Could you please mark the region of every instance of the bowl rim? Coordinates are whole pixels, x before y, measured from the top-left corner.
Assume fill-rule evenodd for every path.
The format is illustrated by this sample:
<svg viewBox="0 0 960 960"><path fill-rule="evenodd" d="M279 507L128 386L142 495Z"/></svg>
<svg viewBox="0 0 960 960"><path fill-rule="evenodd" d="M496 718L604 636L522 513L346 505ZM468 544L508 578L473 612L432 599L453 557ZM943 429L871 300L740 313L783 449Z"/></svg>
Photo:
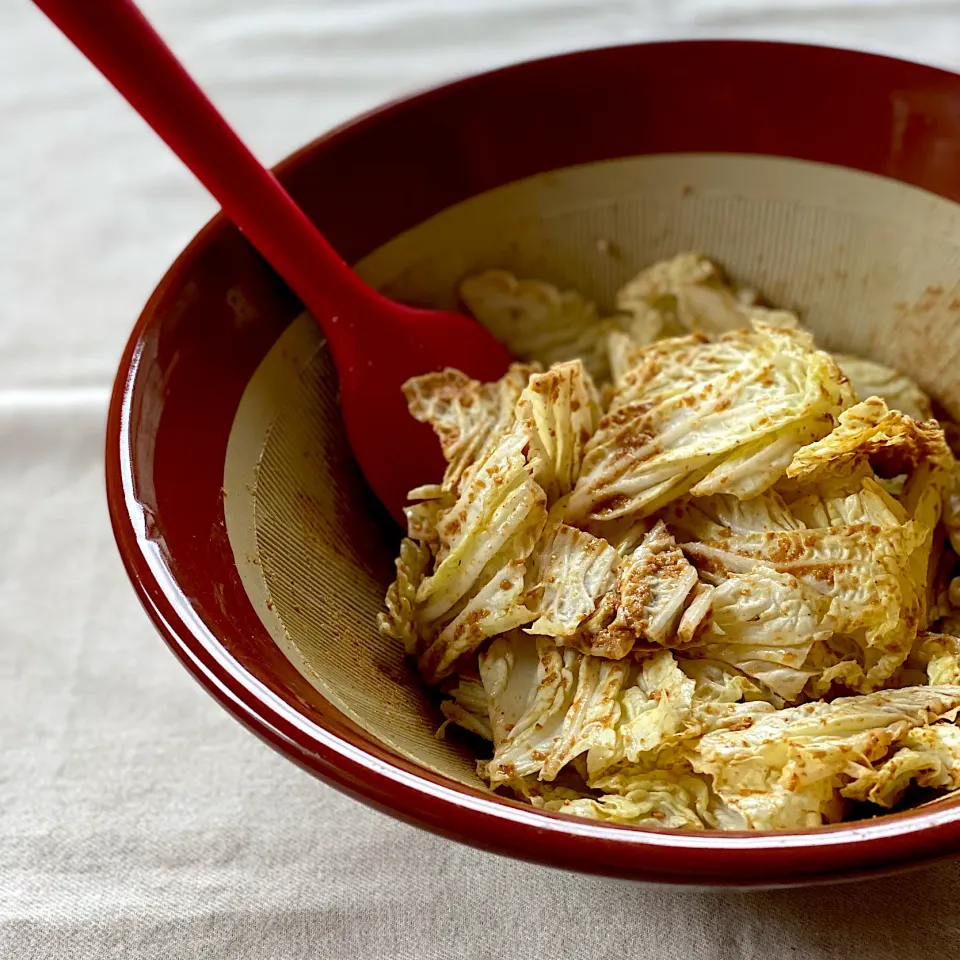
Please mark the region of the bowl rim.
<svg viewBox="0 0 960 960"><path fill-rule="evenodd" d="M179 284L190 264L233 225L219 212L200 230L174 261L145 305L127 341L113 385L106 428L106 490L111 523L125 569L149 617L171 650L207 691L239 721L289 759L356 798L430 830L488 850L568 868L672 883L747 886L820 882L929 862L960 850L960 804L801 831L737 833L659 830L599 823L544 811L453 782L385 749L381 750L349 729L336 732L299 714L246 670L204 624L146 532L133 483L131 404L141 365L143 343L162 297ZM496 77L610 52L705 46L827 50L856 59L907 65L933 78L957 83L957 76L944 70L878 54L805 43L706 39L661 41L592 48L518 63L445 83L385 103L339 125L296 150L273 169L282 181L313 155L410 106Z"/></svg>

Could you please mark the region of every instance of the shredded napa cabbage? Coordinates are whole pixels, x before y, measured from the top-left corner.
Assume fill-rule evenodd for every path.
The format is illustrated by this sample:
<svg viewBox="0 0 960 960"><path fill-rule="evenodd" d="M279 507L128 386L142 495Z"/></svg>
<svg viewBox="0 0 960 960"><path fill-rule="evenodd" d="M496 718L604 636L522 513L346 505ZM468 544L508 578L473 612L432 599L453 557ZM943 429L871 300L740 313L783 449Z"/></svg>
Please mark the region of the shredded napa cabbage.
<svg viewBox="0 0 960 960"><path fill-rule="evenodd" d="M466 306L520 358L499 381L483 384L451 369L414 378L404 388L412 416L434 428L447 464L445 474L410 492L406 528L378 626L440 692L441 735L457 727L490 749L477 768L493 789L506 789L544 811L651 829L803 829L860 815L864 803L879 812L960 789L960 469L946 437L960 438L960 428L931 418L931 401L911 379L881 364L818 350L796 314L759 305L755 292L733 286L716 265L698 254L683 254L643 270L622 288L606 316L579 293L495 270L467 278L459 288Z"/></svg>
<svg viewBox="0 0 960 960"><path fill-rule="evenodd" d="M845 375L849 378L856 393L860 398L881 397L889 407L919 421L930 420L933 415L930 399L914 381L890 367L855 356L834 354L835 359Z"/></svg>
<svg viewBox="0 0 960 960"><path fill-rule="evenodd" d="M568 521L576 524L634 514L646 516L689 492L699 496L722 492L746 498L762 493L782 477L797 451L806 443L830 432L838 416L852 399L847 382L829 356L815 350L808 334L756 324L753 329L728 333L711 343L696 335L657 342L641 352L640 363L624 377L587 448L582 471L568 506Z"/></svg>
<svg viewBox="0 0 960 960"><path fill-rule="evenodd" d="M741 816L748 829L798 829L843 819L841 790L859 775L859 766L882 759L898 739L916 727L923 727L945 717L953 720L960 703L960 686L904 688L823 703L816 702L771 713L756 720L747 730L714 730L703 737L691 762L696 771L712 776L713 788L726 806Z"/></svg>

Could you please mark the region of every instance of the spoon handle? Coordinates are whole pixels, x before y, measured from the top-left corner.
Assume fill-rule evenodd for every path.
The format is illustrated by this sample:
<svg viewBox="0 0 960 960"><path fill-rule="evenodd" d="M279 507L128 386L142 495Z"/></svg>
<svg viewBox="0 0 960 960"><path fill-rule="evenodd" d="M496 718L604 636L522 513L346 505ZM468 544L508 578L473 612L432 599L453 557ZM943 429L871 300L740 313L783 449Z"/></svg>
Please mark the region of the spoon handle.
<svg viewBox="0 0 960 960"><path fill-rule="evenodd" d="M371 302L380 297L359 279L321 235L270 171L260 164L182 66L132 0L34 0L37 5L112 84L177 155L221 205L226 214L290 286L316 318L336 352L339 340L346 335L334 314L343 307Z"/></svg>

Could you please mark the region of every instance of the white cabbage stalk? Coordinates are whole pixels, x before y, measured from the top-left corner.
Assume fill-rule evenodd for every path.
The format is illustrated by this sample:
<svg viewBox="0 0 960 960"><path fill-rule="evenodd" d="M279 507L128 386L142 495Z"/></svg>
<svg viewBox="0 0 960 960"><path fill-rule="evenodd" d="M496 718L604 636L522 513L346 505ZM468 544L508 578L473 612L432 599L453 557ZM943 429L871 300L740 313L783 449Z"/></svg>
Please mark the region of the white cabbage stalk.
<svg viewBox="0 0 960 960"><path fill-rule="evenodd" d="M683 737L692 714L696 683L680 670L670 651L660 651L644 658L635 683L623 692L623 718L618 729L618 745L615 758L631 764L654 763L653 756Z"/></svg>
<svg viewBox="0 0 960 960"><path fill-rule="evenodd" d="M727 284L720 269L704 257L694 253L684 253L646 268L620 290L617 296L618 308L644 321L639 326L638 335L630 328L636 342L642 343L644 334L650 343L657 336L683 332L704 334L712 339L731 331L749 327L754 319L776 327L791 329L799 327L798 317L789 311L769 309L756 305L756 294L748 290L736 291ZM647 317L653 312L660 322L655 326ZM657 333L650 337L653 328Z"/></svg>
<svg viewBox="0 0 960 960"><path fill-rule="evenodd" d="M533 468L534 478L546 493L549 506L570 492L579 476L585 448L597 425L599 418L599 402L592 380L579 360L556 365L544 373L531 376L516 405L516 430L528 439L527 457Z"/></svg>
<svg viewBox="0 0 960 960"><path fill-rule="evenodd" d="M860 773L857 764L871 764L885 756L892 744L915 727L930 724L942 718L953 719L960 704L960 686L907 687L827 702L814 702L764 715L744 730L717 730L704 735L690 761L697 772L712 776L713 788L726 805L739 814L748 829L799 829L836 821L842 816L839 791Z"/></svg>
<svg viewBox="0 0 960 960"><path fill-rule="evenodd" d="M437 567L418 589L417 600L426 621L436 621L470 591L485 568L516 534L525 534L533 518L536 532L531 550L546 520L545 496L532 477L530 468L523 453L524 439L514 434L503 437L499 445L482 464L482 468L439 524L440 550Z"/></svg>
<svg viewBox="0 0 960 960"><path fill-rule="evenodd" d="M698 486L701 494L722 490L744 498L762 492L779 480L795 452L810 439L828 434L841 411L853 399L847 383L830 357L814 349L810 335L757 324L754 330L733 332L710 344L695 336L657 342L643 351L641 364L626 375L588 446L581 473L568 506L568 521L576 524L634 514L646 516Z"/></svg>
<svg viewBox="0 0 960 960"><path fill-rule="evenodd" d="M762 688L741 672L724 661L716 661L700 657L693 659L685 656L678 660L678 665L685 674L695 681L694 701L698 710L702 710L706 705L728 705L732 704L740 706L744 703L765 704L767 708L779 708L783 706L782 699Z"/></svg>
<svg viewBox="0 0 960 960"><path fill-rule="evenodd" d="M927 679L931 685L960 684L960 638L947 634L923 633L918 636L917 641L907 663L926 673Z"/></svg>
<svg viewBox="0 0 960 960"><path fill-rule="evenodd" d="M948 474L953 465L953 456L947 445L942 428L934 421L919 422L896 410L891 410L881 398L874 396L852 406L840 415L838 424L832 432L798 450L786 472L788 477L808 483L816 483L825 477L844 471L854 460L875 462L885 476L894 476L912 471L922 462L938 463Z"/></svg>
<svg viewBox="0 0 960 960"><path fill-rule="evenodd" d="M449 699L442 701L440 707L445 720L437 732L437 738L442 737L447 726L452 723L488 741L493 741L493 734L489 716L489 701L479 676L472 672L459 675L447 681L443 689Z"/></svg>
<svg viewBox="0 0 960 960"><path fill-rule="evenodd" d="M687 607L684 611L677 627L675 645L680 648L691 644L707 623L713 608L713 596L715 588L703 582L698 582Z"/></svg>
<svg viewBox="0 0 960 960"><path fill-rule="evenodd" d="M461 283L459 293L469 312L518 358L550 365L579 358L593 377L601 381L609 375L606 341L607 332L620 326L617 319L600 319L595 305L573 290L561 291L554 285L537 280L520 280L505 270L490 270L468 277Z"/></svg>
<svg viewBox="0 0 960 960"><path fill-rule="evenodd" d="M798 502L800 514L832 525L809 528L776 497L758 498L749 518L741 510L729 511L721 498L715 498L701 511L700 500L674 512L685 537L699 537L684 544L684 550L704 577L719 585L733 577L749 574L759 564L796 579L801 597L817 623L814 650L821 660L802 667L815 674L831 671L818 679L817 692L825 692L830 683L841 680L854 690L869 692L887 681L906 658L926 617L925 573L929 559L930 531L917 521L906 519L906 511L873 481L865 481L860 493L840 500L816 503L809 496ZM857 655L855 660L832 659L816 648L825 639L821 631L844 638ZM771 526L763 533L757 524L765 512L771 519Z"/></svg>
<svg viewBox="0 0 960 960"><path fill-rule="evenodd" d="M559 650L548 638L532 638L517 632L497 638L480 656L480 672L490 703L495 752L486 769L492 785L516 782L535 773L545 780L554 780L564 765L586 751L589 763L608 756L615 740L614 731L619 718L619 692L628 670L627 665L584 656L572 650Z"/></svg>
<svg viewBox="0 0 960 960"><path fill-rule="evenodd" d="M620 660L637 645L669 645L675 638L679 622L688 601L698 582L696 572L662 522L658 522L647 534L636 549L620 563L616 582L599 600L594 611L574 633L564 636L561 642L585 653Z"/></svg>
<svg viewBox="0 0 960 960"><path fill-rule="evenodd" d="M541 558L543 595L540 605L540 616L528 629L529 633L560 637L571 636L583 621L595 610L598 599L613 587L616 580L620 559L616 550L606 541L561 523L543 545Z"/></svg>
<svg viewBox="0 0 960 960"><path fill-rule="evenodd" d="M540 368L514 363L502 379L485 385L454 369L412 378L403 387L411 415L419 421L430 424L436 433L448 465L442 484L443 490L459 494L477 464L484 460L514 424L516 404L531 375Z"/></svg>
<svg viewBox="0 0 960 960"><path fill-rule="evenodd" d="M856 480L851 476L852 483L851 490L834 497L827 483L825 493L819 484L813 487L807 487L805 492L790 503L789 510L792 516L798 523L798 529L825 529L831 527L843 528L860 525L873 525L885 528L905 525L910 515L903 505L893 497L871 476L864 476Z"/></svg>
<svg viewBox="0 0 960 960"><path fill-rule="evenodd" d="M428 682L434 683L453 672L457 659L476 649L486 637L497 635L536 618L536 612L527 608L525 585L526 559L536 546L546 522L546 495L532 477L532 470L524 454L525 439L517 434L507 434L475 471L454 506L445 513L438 528L440 544L435 571L420 583L416 596L416 612L422 630L432 639L419 658L419 668Z"/></svg>
<svg viewBox="0 0 960 960"><path fill-rule="evenodd" d="M749 573L732 575L713 590L710 616L707 628L694 647L697 653L711 659L727 663L764 685L786 701L797 700L811 674L803 667L814 643L829 637L829 632L822 629L816 611L805 598L800 582L794 577L764 565L757 565Z"/></svg>
<svg viewBox="0 0 960 960"><path fill-rule="evenodd" d="M647 307L670 306L670 301L684 288L695 286L719 288L723 285L723 277L718 267L700 254L689 252L655 263L641 271L621 288L617 295L617 308L626 311Z"/></svg>
<svg viewBox="0 0 960 960"><path fill-rule="evenodd" d="M455 503L455 498L439 484L433 484L416 488L408 493L408 499L412 503L403 509L407 520L407 538L427 545L434 556L438 552L440 541L438 527L441 517Z"/></svg>
<svg viewBox="0 0 960 960"><path fill-rule="evenodd" d="M891 747L892 755L877 766L864 765L863 772L841 791L844 797L888 808L895 806L911 784L926 788L953 790L960 788L960 730L954 723L936 723L931 726L914 728Z"/></svg>
<svg viewBox="0 0 960 960"><path fill-rule="evenodd" d="M523 561L511 560L494 574L463 607L454 619L444 626L419 657L418 668L428 682L434 682L448 675L462 657L476 650L487 637L498 635L527 623L535 615L525 604L525 578L526 566Z"/></svg>
<svg viewBox="0 0 960 960"><path fill-rule="evenodd" d="M690 771L654 770L619 773L596 783L596 788L604 793L598 798L587 796L570 799L555 799L536 803L541 809L603 821L646 827L681 829L699 829L717 825L707 780Z"/></svg>
<svg viewBox="0 0 960 960"><path fill-rule="evenodd" d="M414 656L420 652L421 640L416 613L416 600L417 590L424 580L430 561L430 550L424 545L406 537L402 542L400 552L395 564L397 574L395 580L388 589L385 599L386 611L378 614L378 624L381 634L401 642L407 655Z"/></svg>
<svg viewBox="0 0 960 960"><path fill-rule="evenodd" d="M889 407L919 421L931 419L933 415L929 397L911 379L892 368L872 361L849 355L834 354L834 358L844 373L850 380L857 396L863 399L876 396L882 398Z"/></svg>

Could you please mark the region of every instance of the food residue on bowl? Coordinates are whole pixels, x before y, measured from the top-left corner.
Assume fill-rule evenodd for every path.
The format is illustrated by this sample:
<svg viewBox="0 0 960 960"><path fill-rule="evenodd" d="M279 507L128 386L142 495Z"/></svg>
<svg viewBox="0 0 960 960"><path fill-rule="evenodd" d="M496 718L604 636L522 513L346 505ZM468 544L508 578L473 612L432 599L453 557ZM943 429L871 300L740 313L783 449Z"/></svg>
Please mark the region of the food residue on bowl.
<svg viewBox="0 0 960 960"><path fill-rule="evenodd" d="M497 270L469 277L460 290L466 305L521 358L498 383L479 383L452 369L415 378L404 387L412 416L434 426L448 465L442 482L411 490L408 524L379 628L415 658L422 678L442 691L444 717L490 744L477 769L485 780L543 809L639 826L708 829L797 829L862 817L960 788L960 580L954 581L960 544L960 487L957 463L923 390L901 373L864 359L822 352L794 313L761 306L752 290L735 288L708 259L684 253L646 269L619 291L614 314L604 319L583 296Z"/></svg>

